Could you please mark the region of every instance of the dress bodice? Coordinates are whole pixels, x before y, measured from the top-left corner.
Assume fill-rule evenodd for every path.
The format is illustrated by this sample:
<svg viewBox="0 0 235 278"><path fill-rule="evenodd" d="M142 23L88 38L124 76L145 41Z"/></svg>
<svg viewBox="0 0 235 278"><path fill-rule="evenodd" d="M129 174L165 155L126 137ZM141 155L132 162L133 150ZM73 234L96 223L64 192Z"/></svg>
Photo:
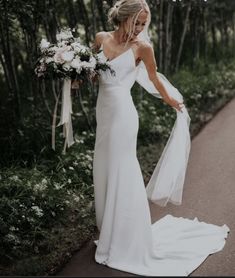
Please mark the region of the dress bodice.
<svg viewBox="0 0 235 278"><path fill-rule="evenodd" d="M111 74L110 70L102 71L100 71L99 86L106 85L121 86L130 89L133 85L136 79L136 71L137 67L136 66L134 53L132 48L130 48L125 51L124 52L113 59L109 61L107 57L105 55L103 51L103 47L101 47L101 51L97 54L101 62L106 63L110 66L113 71L114 69L114 74Z"/></svg>

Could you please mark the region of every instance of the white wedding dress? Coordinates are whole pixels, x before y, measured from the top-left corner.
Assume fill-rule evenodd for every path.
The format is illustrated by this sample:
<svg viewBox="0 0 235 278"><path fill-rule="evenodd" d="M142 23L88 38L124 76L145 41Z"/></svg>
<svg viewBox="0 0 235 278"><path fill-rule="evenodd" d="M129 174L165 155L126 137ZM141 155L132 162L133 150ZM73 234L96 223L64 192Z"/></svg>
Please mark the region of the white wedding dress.
<svg viewBox="0 0 235 278"><path fill-rule="evenodd" d="M219 251L223 248L229 229L226 225L222 227L197 221L197 217L193 220L167 215L153 224L151 222L148 198L154 202L164 206L169 201L179 205L181 201L184 179L190 146L190 139L188 129L190 119L185 107L183 113L177 112L177 119L171 135L157 166L147 187L145 187L139 163L136 154L136 148L138 128L138 115L131 96L130 89L137 80L147 91L159 97L158 93L149 79L144 64L136 65L133 51L131 48L109 62L116 74L112 76L109 71L101 72L96 110L97 125L93 169L95 203L97 226L100 232L99 239L94 242L97 246L95 257L96 262L123 271L146 276L187 276L204 261L208 255ZM178 98L182 97L176 89L159 72L159 77L170 94ZM98 55L100 59L106 62L105 54L101 51Z"/></svg>

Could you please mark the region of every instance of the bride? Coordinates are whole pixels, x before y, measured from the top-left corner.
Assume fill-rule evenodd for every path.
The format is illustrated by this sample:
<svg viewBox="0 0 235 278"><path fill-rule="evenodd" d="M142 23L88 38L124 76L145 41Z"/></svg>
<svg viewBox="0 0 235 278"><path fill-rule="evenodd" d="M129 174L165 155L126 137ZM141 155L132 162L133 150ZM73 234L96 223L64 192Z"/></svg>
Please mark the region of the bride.
<svg viewBox="0 0 235 278"><path fill-rule="evenodd" d="M150 214L148 199L157 204L164 206L169 202L180 205L181 201L184 181L190 147L190 141L189 128L190 118L184 105L182 96L178 91L163 75L156 71L156 64L153 50L147 32L151 16L148 4L143 0L122 0L117 2L109 12L109 19L117 27L114 31L97 33L94 45L101 60L110 64L115 73L113 76L109 71L101 72L99 79L99 91L96 108L96 117L97 123L93 170L96 216L97 226L100 232L99 239L95 241L97 248L95 254L95 262L120 270L144 276L187 276L204 261L208 255L223 249L229 228L225 225L221 227L215 225L188 219L167 215L156 222L152 224ZM143 179L136 153L136 148L138 128L138 115L132 99L130 89L136 81L150 93L157 97L161 98L177 112L177 118L171 134L161 157L146 188Z"/></svg>

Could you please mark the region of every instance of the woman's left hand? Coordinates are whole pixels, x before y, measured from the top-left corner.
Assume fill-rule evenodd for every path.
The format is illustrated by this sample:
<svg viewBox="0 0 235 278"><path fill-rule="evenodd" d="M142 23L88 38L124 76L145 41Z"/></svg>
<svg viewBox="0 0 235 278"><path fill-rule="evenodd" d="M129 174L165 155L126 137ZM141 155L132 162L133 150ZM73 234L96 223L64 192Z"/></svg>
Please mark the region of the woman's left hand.
<svg viewBox="0 0 235 278"><path fill-rule="evenodd" d="M184 106L183 102L180 102L174 99L175 98L169 98L171 99L166 102L170 105L170 106L174 108L180 112L183 112L182 109Z"/></svg>

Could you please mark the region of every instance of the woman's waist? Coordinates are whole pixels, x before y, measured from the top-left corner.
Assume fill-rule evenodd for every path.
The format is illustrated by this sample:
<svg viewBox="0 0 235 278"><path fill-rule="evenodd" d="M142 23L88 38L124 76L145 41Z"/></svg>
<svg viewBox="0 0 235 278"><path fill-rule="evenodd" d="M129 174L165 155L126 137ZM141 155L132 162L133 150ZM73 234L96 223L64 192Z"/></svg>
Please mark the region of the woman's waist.
<svg viewBox="0 0 235 278"><path fill-rule="evenodd" d="M127 86L123 84L117 83L100 82L99 85L99 89L103 90L114 91L112 90L117 90L119 89L123 91L123 90L126 91L130 91L131 87Z"/></svg>
<svg viewBox="0 0 235 278"><path fill-rule="evenodd" d="M122 85L116 84L118 85L110 84L101 84L103 85L99 85L99 95L101 95L105 97L112 97L116 98L129 97L131 96L131 93L130 88L127 87Z"/></svg>

